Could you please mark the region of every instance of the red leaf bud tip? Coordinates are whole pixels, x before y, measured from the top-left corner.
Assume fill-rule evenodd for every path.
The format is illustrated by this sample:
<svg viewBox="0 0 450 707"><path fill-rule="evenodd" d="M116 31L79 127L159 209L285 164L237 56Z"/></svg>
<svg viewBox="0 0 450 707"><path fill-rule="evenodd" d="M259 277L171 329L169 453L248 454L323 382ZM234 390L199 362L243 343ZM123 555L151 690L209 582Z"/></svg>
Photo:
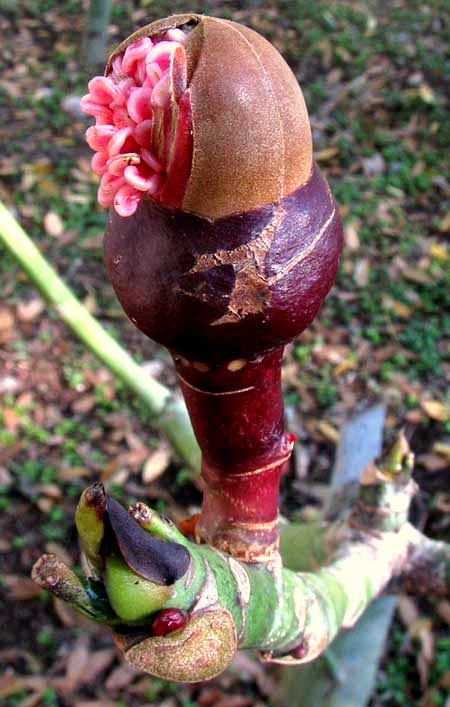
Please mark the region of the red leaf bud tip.
<svg viewBox="0 0 450 707"><path fill-rule="evenodd" d="M312 164L311 135L306 107L295 76L276 49L256 32L228 20L191 14L173 16L146 26L123 42L109 60L105 76L92 79L89 84L89 95L82 99L83 110L96 118L96 125L87 131L88 144L94 149L93 168L102 177L98 200L105 206L113 206L120 216L133 215L143 195L213 221L220 218L277 202L305 183L310 176Z"/></svg>
<svg viewBox="0 0 450 707"><path fill-rule="evenodd" d="M163 636L169 633L182 629L187 623L189 617L187 612L176 608L168 608L160 611L152 622L151 631L154 636Z"/></svg>

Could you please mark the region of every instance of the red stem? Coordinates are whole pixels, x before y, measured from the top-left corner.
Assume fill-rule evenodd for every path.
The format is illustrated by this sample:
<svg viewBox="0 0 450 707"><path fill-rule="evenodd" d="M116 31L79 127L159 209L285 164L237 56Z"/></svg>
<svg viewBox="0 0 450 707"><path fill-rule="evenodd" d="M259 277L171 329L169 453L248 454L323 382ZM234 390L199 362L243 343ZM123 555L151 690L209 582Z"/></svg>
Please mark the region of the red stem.
<svg viewBox="0 0 450 707"><path fill-rule="evenodd" d="M198 361L191 361L179 356L174 357L178 375L197 439L202 450L203 507L196 531L205 541L235 556L254 561L267 560L277 548L278 534L278 493L280 477L293 445L292 437L284 432L283 403L281 388L281 364L283 346L249 361L239 359L212 367Z"/></svg>

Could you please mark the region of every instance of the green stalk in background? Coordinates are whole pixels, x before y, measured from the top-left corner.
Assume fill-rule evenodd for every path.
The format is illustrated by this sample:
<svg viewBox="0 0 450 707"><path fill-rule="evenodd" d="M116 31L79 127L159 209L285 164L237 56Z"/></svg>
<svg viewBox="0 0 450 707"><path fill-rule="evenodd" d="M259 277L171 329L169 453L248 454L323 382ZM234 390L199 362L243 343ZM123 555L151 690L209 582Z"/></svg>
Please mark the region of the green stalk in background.
<svg viewBox="0 0 450 707"><path fill-rule="evenodd" d="M0 201L0 237L6 247L21 265L41 293L61 318L102 363L136 395L143 401L154 418L154 424L164 431L174 448L185 462L196 472L200 466L200 454L184 404L181 399L176 398L171 391L146 374L124 349L112 338L79 301L42 255L19 224Z"/></svg>

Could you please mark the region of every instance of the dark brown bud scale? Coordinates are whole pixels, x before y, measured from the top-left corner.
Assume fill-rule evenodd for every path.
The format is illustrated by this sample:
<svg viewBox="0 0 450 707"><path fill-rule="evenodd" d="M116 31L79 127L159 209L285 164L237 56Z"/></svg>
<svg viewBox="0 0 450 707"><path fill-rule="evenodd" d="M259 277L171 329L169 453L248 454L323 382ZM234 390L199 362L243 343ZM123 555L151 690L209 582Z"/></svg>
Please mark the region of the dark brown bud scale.
<svg viewBox="0 0 450 707"><path fill-rule="evenodd" d="M185 574L189 565L190 559L189 553L185 547L177 543L165 541L145 531L129 514L122 505L110 497L107 497L107 506L108 520L123 558L128 566L137 574L157 584L164 585L170 585Z"/></svg>

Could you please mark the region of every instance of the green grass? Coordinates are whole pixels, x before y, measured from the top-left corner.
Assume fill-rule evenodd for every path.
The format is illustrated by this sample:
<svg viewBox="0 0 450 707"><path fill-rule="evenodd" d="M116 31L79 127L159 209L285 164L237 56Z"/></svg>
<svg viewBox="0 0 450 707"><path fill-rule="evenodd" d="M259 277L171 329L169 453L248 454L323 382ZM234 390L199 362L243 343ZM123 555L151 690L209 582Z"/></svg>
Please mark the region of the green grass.
<svg viewBox="0 0 450 707"><path fill-rule="evenodd" d="M416 663L420 650L420 645L415 639L411 640L406 631L396 623L390 634L390 648L376 686L376 692L382 703L394 707L410 707L410 705L417 704L417 700L420 696L420 686L417 682L416 671ZM443 677L450 669L450 638L438 638L435 645L435 656L430 668L430 686L436 685L435 689L431 687L429 698L436 707L444 707L448 696L447 691L439 686Z"/></svg>

